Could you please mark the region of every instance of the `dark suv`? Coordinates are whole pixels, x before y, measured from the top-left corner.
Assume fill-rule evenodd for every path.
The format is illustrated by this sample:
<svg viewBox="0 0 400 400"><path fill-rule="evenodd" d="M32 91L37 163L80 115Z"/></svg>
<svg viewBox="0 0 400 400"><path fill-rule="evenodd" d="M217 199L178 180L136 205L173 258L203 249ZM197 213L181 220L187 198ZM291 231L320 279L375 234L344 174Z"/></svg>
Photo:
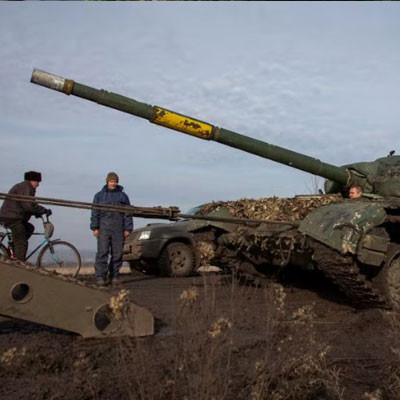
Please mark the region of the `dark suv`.
<svg viewBox="0 0 400 400"><path fill-rule="evenodd" d="M183 220L173 223L153 223L139 229L135 229L125 241L123 251L123 259L130 263L131 268L145 272L179 277L191 275L196 270L200 263L200 257L195 238L200 231L204 232L208 230L223 232L231 231L233 228L231 224L205 221ZM209 214L211 215L230 216L229 212L225 209L218 210ZM200 210L203 205L190 209L187 214L194 215L199 214Z"/></svg>

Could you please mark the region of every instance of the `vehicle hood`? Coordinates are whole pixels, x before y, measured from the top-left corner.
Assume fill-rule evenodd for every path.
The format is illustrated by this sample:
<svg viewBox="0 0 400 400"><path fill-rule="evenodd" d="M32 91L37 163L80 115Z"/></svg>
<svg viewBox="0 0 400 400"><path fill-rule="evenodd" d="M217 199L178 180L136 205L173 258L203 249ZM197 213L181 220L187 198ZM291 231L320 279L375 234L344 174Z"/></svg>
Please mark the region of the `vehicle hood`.
<svg viewBox="0 0 400 400"><path fill-rule="evenodd" d="M130 241L134 240L138 237L141 232L146 231L152 231L152 236L156 236L159 238L163 237L163 233L164 231L170 235L175 233L176 234L188 235L188 226L189 222L185 220L180 221L169 223L158 223L150 224L146 226L133 230L130 235L125 241Z"/></svg>

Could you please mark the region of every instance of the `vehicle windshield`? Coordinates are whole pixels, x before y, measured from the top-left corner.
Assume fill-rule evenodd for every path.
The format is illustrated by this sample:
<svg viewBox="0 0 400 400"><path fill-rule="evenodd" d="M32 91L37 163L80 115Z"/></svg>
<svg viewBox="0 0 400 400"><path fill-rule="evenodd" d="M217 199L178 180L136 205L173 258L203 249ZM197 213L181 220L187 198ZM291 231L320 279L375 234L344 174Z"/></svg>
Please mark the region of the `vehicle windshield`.
<svg viewBox="0 0 400 400"><path fill-rule="evenodd" d="M186 213L186 214L191 215L198 215L200 212L202 205L200 205L189 209Z"/></svg>

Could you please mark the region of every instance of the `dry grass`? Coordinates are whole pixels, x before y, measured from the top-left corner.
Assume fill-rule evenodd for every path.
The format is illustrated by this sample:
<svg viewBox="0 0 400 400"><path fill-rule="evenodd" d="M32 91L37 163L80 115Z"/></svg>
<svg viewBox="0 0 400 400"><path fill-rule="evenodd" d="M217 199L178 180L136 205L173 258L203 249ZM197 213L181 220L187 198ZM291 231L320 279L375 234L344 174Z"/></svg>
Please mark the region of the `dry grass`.
<svg viewBox="0 0 400 400"><path fill-rule="evenodd" d="M221 290L218 279L208 275L202 285L190 287L183 291L176 300L179 305L174 322L159 330L155 337L85 341L62 335L55 341L47 341L53 335L45 331L34 343L16 342L12 336L9 347L3 346L0 355L0 376L7 382L20 382L20 377L24 374L26 382L33 378L39 384L28 386L35 393L29 398L42 398L40 392L46 387L48 398L71 400L79 399L182 400L264 400L343 399L343 390L340 385L338 371L330 368L327 359L329 348L318 339L314 323L314 307L310 305L288 312L284 288L276 284L265 288L257 288L230 283ZM111 306L118 318L123 317L128 292L122 289L113 299ZM366 393L366 399L378 399L379 392ZM399 381L391 374L393 394ZM257 332L253 332L251 327L256 327ZM392 400L396 397L381 397Z"/></svg>
<svg viewBox="0 0 400 400"><path fill-rule="evenodd" d="M230 288L230 299L221 298L214 280L205 277L204 286L189 288L181 293L179 310L169 335L162 341L124 339L120 341L118 361L123 377L122 385L126 390L129 398L145 400L162 399L180 400L247 399L257 400L266 399L343 399L343 390L339 385L338 371L329 369L326 360L329 348L317 339L314 324L313 306L302 307L288 316L285 309L285 292L281 286L275 285L263 289L241 286L232 281ZM241 307L254 297L259 300L260 289L263 294L262 312L256 317L263 328L263 337L252 340L252 333L247 330L249 319L255 317Z"/></svg>
<svg viewBox="0 0 400 400"><path fill-rule="evenodd" d="M400 400L400 339L399 335L400 329L400 306L398 303L391 311L386 314L389 324L389 330L388 339L391 345L392 358L388 361L383 374L384 375L383 380L382 388L372 393L366 393L366 399L373 400Z"/></svg>

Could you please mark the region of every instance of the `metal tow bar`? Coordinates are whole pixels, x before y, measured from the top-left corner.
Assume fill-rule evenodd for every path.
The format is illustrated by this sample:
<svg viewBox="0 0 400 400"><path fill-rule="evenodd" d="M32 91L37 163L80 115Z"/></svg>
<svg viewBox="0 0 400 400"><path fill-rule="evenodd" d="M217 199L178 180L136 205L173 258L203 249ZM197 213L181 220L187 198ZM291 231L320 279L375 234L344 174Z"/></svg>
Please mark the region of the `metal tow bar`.
<svg viewBox="0 0 400 400"><path fill-rule="evenodd" d="M21 319L77 333L86 338L94 338L120 336L145 336L154 334L154 319L151 313L146 309L128 301L125 306L124 319L118 320L114 315L110 307L111 293L106 289L85 284L73 278L68 278L57 274L39 270L19 261L14 261L0 256L0 312L2 316Z"/></svg>

